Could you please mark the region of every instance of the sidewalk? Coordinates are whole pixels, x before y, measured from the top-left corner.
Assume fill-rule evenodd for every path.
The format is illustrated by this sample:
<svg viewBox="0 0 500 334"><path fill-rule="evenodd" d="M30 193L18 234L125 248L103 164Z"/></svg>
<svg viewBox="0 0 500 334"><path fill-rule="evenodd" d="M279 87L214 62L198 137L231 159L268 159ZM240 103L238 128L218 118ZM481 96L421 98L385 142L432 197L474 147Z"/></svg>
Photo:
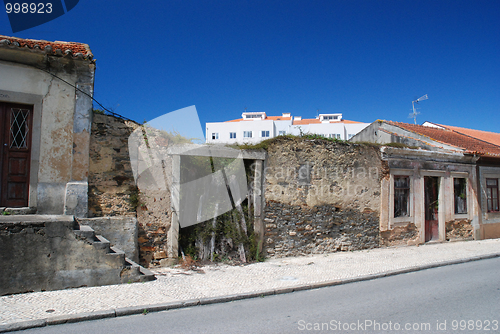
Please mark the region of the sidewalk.
<svg viewBox="0 0 500 334"><path fill-rule="evenodd" d="M264 262L241 266L215 265L206 266L197 271L186 271L181 269L165 268L154 270L158 280L150 282L21 294L0 297L0 332L63 323L141 313L145 310L155 311L255 297L263 295L284 293L375 278L444 265L500 256L500 239L429 244L421 246L411 246L326 254L291 258L270 259Z"/></svg>

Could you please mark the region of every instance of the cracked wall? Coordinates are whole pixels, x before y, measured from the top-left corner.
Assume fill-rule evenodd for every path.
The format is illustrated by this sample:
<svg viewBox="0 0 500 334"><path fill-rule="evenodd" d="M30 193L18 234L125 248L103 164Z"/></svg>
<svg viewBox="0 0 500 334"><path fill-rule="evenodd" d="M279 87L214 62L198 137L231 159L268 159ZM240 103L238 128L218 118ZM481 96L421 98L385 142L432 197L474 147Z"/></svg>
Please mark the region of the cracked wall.
<svg viewBox="0 0 500 334"><path fill-rule="evenodd" d="M1 60L4 56L3 52L15 52L11 50L0 50L0 101L5 102L33 105L33 122L28 206L36 208L38 213L51 214L87 215L87 184L88 180L90 127L92 114L92 100L95 65L91 61L70 59L51 56L40 57L39 55L21 50L16 51L19 55L17 63Z"/></svg>

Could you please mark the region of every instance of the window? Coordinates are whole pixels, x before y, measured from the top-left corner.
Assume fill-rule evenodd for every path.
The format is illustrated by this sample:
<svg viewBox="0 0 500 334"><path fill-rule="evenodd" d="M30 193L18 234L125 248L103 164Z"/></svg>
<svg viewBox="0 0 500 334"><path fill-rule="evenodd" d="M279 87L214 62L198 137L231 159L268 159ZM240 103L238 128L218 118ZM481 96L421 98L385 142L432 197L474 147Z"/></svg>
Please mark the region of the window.
<svg viewBox="0 0 500 334"><path fill-rule="evenodd" d="M11 140L10 141L10 148L14 148L19 149L27 148L27 142L28 134L29 130L27 121L30 115L30 110L28 109L11 108L10 127Z"/></svg>
<svg viewBox="0 0 500 334"><path fill-rule="evenodd" d="M252 138L252 131L244 131L243 134L244 138Z"/></svg>
<svg viewBox="0 0 500 334"><path fill-rule="evenodd" d="M286 131L279 131L279 136L283 136L286 135Z"/></svg>
<svg viewBox="0 0 500 334"><path fill-rule="evenodd" d="M269 137L269 131L262 131L261 133L261 137Z"/></svg>
<svg viewBox="0 0 500 334"><path fill-rule="evenodd" d="M338 116L323 116L323 120L337 120L338 118Z"/></svg>
<svg viewBox="0 0 500 334"><path fill-rule="evenodd" d="M487 203L487 210L488 212L492 212L499 211L499 207L498 188L498 179L491 179L487 178L486 181Z"/></svg>
<svg viewBox="0 0 500 334"><path fill-rule="evenodd" d="M340 139L341 137L341 135L339 134L329 134L329 138L333 138Z"/></svg>
<svg viewBox="0 0 500 334"><path fill-rule="evenodd" d="M394 176L394 217L410 217L410 180L409 176Z"/></svg>
<svg viewBox="0 0 500 334"><path fill-rule="evenodd" d="M467 212L467 183L465 178L454 178L454 198L455 210L455 214L466 214Z"/></svg>
<svg viewBox="0 0 500 334"><path fill-rule="evenodd" d="M230 132L230 137L231 139L235 139L236 137L236 132Z"/></svg>
<svg viewBox="0 0 500 334"><path fill-rule="evenodd" d="M348 134L348 139L350 139L356 135L354 134Z"/></svg>
<svg viewBox="0 0 500 334"><path fill-rule="evenodd" d="M219 134L217 133L212 133L212 140L215 140L219 138Z"/></svg>

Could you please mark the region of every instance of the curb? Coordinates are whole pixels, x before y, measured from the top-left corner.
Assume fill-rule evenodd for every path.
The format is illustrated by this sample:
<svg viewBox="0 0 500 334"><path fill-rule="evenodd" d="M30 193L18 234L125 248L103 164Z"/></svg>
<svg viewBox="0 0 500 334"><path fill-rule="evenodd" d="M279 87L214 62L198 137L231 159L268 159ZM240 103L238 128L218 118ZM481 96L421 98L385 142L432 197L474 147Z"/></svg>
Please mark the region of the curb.
<svg viewBox="0 0 500 334"><path fill-rule="evenodd" d="M237 294L223 296L204 298L150 305L135 306L94 312L63 315L34 320L23 321L4 325L0 325L0 333L23 330L33 328L49 326L67 323L71 323L117 317L141 314L145 315L151 312L156 312L182 308L241 300L289 293L298 291L309 290L370 280L413 272L440 267L500 257L500 252L491 254L470 257L462 259L439 262L380 273L351 278L299 285L293 287L289 287Z"/></svg>

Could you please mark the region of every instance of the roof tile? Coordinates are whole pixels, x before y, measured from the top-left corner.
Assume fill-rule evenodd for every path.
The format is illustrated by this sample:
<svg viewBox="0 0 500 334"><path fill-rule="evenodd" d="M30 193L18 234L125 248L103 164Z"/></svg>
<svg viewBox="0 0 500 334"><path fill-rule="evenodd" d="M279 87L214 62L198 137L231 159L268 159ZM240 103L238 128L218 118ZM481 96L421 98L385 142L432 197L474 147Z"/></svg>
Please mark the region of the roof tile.
<svg viewBox="0 0 500 334"><path fill-rule="evenodd" d="M53 42L41 40L25 39L0 35L0 47L4 46L22 48L27 48L49 54L55 56L61 56L70 55L74 58L80 58L92 61L93 55L88 45L83 43L69 42L57 41Z"/></svg>
<svg viewBox="0 0 500 334"><path fill-rule="evenodd" d="M458 132L452 129L442 129L406 123L387 121L387 123L418 134L429 137L429 138L439 142L462 148L465 152L483 155L500 156L500 145L496 145L490 142L485 141L477 137Z"/></svg>

